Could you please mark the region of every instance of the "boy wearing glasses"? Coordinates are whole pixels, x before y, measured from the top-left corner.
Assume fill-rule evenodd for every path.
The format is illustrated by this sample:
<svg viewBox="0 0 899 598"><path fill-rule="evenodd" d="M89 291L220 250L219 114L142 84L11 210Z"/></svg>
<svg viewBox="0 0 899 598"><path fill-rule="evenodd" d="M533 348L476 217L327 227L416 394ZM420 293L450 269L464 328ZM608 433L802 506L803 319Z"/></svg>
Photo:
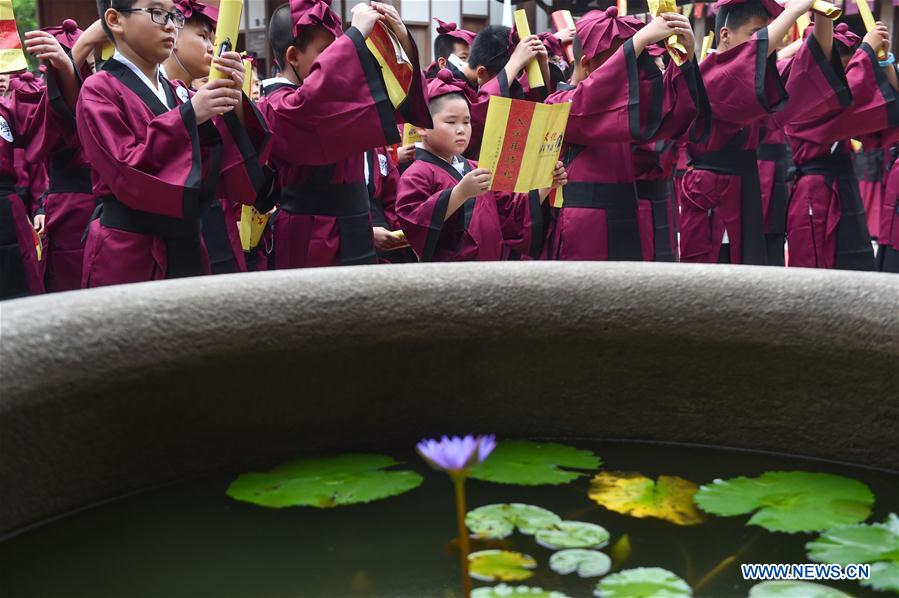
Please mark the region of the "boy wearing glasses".
<svg viewBox="0 0 899 598"><path fill-rule="evenodd" d="M87 160L92 164L94 191L101 202L100 218L91 223L86 245L82 286L87 287L209 274L210 266L200 233L201 216L219 193L236 201L253 201L262 182L261 165L268 147L268 130L261 116L241 91L245 70L237 52L225 52L212 62L226 77L210 83L195 93L162 77L159 68L170 56L185 19L172 0L97 0L103 28L116 45L116 52L97 74L84 81L77 107L77 127Z"/></svg>

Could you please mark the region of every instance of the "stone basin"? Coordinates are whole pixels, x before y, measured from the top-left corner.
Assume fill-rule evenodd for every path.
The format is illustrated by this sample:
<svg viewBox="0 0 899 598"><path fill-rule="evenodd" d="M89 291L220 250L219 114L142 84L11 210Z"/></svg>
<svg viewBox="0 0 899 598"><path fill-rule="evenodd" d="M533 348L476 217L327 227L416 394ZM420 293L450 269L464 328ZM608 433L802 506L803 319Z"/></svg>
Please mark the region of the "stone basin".
<svg viewBox="0 0 899 598"><path fill-rule="evenodd" d="M213 471L270 464L297 454L409 445L424 435L493 431L500 437L619 439L697 444L777 452L893 470L899 469L899 280L893 275L752 267L678 264L509 262L355 267L219 276L121 286L5 302L0 308L0 536L111 498Z"/></svg>

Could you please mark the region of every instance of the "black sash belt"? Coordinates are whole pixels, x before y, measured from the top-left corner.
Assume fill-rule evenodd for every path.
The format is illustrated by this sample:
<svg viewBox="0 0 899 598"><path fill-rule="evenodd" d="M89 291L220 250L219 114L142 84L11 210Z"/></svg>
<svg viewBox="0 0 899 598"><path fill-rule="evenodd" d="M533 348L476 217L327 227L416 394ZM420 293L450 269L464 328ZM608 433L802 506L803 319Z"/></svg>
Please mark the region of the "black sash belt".
<svg viewBox="0 0 899 598"><path fill-rule="evenodd" d="M742 262L746 264L763 265L767 264L766 248L762 218L761 191L758 170L756 150L723 149L718 151L710 152L693 158L693 166L698 169L738 176L741 180L741 213L743 244Z"/></svg>
<svg viewBox="0 0 899 598"><path fill-rule="evenodd" d="M377 261L372 238L369 197L367 188L364 183L354 184L309 183L282 188L280 198L280 208L289 213L337 217L340 239L339 257L342 265L373 264Z"/></svg>
<svg viewBox="0 0 899 598"><path fill-rule="evenodd" d="M671 246L671 233L669 219L669 207L671 200L670 192L671 188L668 180L636 180L637 197L642 200L650 200L652 208L654 255L655 261L674 262L675 258Z"/></svg>
<svg viewBox="0 0 899 598"><path fill-rule="evenodd" d="M200 238L200 220L185 220L131 209L112 196L104 196L102 200L102 207L100 221L103 226L162 238L165 242L167 250L167 265L166 278L178 278L205 274L203 263L203 250Z"/></svg>
<svg viewBox="0 0 899 598"><path fill-rule="evenodd" d="M883 148L879 148L864 152L863 164L864 168L860 179L868 182L875 182L882 183L884 175L885 155ZM860 159L860 153L855 156Z"/></svg>
<svg viewBox="0 0 899 598"><path fill-rule="evenodd" d="M52 194L63 193L77 193L92 194L93 191L92 186L91 169L87 166L75 167L68 166L66 161L56 156L50 160L49 167L49 186L48 193Z"/></svg>
<svg viewBox="0 0 899 598"><path fill-rule="evenodd" d="M779 144L761 144L757 151L757 159L761 161L771 161L773 162L786 160L787 156L787 149L785 145Z"/></svg>
<svg viewBox="0 0 899 598"><path fill-rule="evenodd" d="M7 299L29 295L30 289L23 263L14 221L11 201L17 201L9 196L15 193L14 180L0 180L0 299Z"/></svg>
<svg viewBox="0 0 899 598"><path fill-rule="evenodd" d="M574 182L566 184L564 191L564 208L577 208L600 209L607 211L608 241L608 259L615 261L642 261L643 257L637 220L637 200L636 189L633 183L618 184Z"/></svg>
<svg viewBox="0 0 899 598"><path fill-rule="evenodd" d="M824 176L826 184L830 187L836 180L839 197L841 216L836 231L836 251L835 268L840 269L871 271L875 270L875 262L864 210L859 190L858 183L849 153L832 154L812 160L797 167L797 176L816 175Z"/></svg>

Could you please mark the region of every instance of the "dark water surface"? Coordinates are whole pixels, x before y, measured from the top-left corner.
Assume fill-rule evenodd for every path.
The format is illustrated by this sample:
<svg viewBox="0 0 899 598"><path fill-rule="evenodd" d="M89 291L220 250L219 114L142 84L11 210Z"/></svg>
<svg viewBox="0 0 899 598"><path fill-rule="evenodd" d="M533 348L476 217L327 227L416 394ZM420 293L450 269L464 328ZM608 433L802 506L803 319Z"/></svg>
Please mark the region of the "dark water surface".
<svg viewBox="0 0 899 598"><path fill-rule="evenodd" d="M451 545L455 534L453 491L447 475L430 470L416 454L385 450L425 476L422 486L404 495L368 504L322 510L310 508L267 509L229 499L224 492L237 473L211 476L129 497L72 515L0 543L0 597L172 597L332 597L337 598L376 597L447 598L460 595L457 557ZM611 541L605 552L626 532L630 538L632 553L623 567L660 566L680 575L692 586L727 556L738 554L736 561L698 591L697 596L745 596L753 582L742 581L738 563L806 563L804 544L818 534L782 534L745 526L748 516L713 518L699 526L683 527L655 519L637 519L613 513L591 502L587 496L590 475L566 486L523 487L468 481L468 508L499 502L525 502L552 510L563 518L599 523L611 532ZM755 476L769 470L800 470L832 473L853 477L869 485L877 497L869 522L883 521L889 512L899 512L899 475L795 458L697 447L582 441L568 443L600 455L605 471L638 471L648 476L679 475L700 484L738 475ZM551 551L536 544L532 537L516 534L498 544L475 544L474 549L497 547L524 552L538 559L538 570L525 584L561 591L573 597L590 597L597 580L558 575L547 567ZM822 582L858 596L887 596L848 582Z"/></svg>

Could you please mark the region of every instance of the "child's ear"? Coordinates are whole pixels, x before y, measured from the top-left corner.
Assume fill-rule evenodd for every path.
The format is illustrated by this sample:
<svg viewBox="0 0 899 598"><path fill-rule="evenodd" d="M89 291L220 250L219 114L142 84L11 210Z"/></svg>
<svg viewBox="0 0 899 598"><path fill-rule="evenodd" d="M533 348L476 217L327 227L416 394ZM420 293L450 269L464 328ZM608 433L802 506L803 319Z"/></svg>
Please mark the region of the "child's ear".
<svg viewBox="0 0 899 598"><path fill-rule="evenodd" d="M479 65L475 70L477 80L479 84L483 84L487 82L488 79L487 74L487 70L485 66Z"/></svg>
<svg viewBox="0 0 899 598"><path fill-rule="evenodd" d="M446 64L447 62L445 58L439 57L436 62L440 70L446 68Z"/></svg>
<svg viewBox="0 0 899 598"><path fill-rule="evenodd" d="M121 34L123 30L122 28L121 21L122 15L117 10L110 8L104 14L104 19L111 32Z"/></svg>

